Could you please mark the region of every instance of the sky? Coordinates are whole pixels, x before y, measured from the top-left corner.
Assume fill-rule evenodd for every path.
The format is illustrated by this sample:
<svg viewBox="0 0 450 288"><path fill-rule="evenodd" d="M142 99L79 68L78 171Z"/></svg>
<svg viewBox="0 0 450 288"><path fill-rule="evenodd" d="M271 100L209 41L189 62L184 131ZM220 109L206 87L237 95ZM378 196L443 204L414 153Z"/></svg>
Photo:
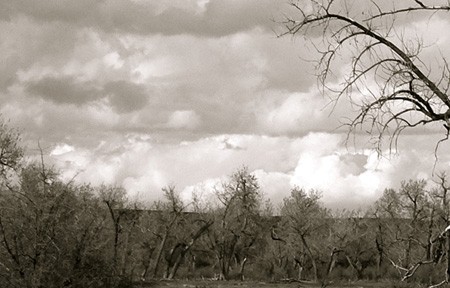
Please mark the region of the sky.
<svg viewBox="0 0 450 288"><path fill-rule="evenodd" d="M122 185L131 196L148 201L162 199L161 187L174 184L184 199L189 200L192 194L211 195L212 189L234 171L244 166L257 176L264 195L277 206L294 186L321 190L323 203L330 208L365 208L376 200L387 187L399 187L401 181L411 179L432 179L435 172L448 170L450 163L450 141L441 145L437 164L434 152L436 141L443 136L442 129L421 127L403 135L396 150L391 153L386 149L380 158L364 133L354 135L354 141L345 144L347 130L339 127L344 118L354 115L355 111L344 99L333 108L318 88L313 64L307 60L316 56L302 37L277 37L283 15L296 15L286 0L160 0L156 1L134 0L13 0L0 0L0 115L19 130L30 155L36 155L41 147L49 163L60 170L62 178L95 184ZM450 18L438 15L431 18L410 20L402 25L424 38L426 48L425 60L435 61L436 50L448 58L450 38Z"/></svg>

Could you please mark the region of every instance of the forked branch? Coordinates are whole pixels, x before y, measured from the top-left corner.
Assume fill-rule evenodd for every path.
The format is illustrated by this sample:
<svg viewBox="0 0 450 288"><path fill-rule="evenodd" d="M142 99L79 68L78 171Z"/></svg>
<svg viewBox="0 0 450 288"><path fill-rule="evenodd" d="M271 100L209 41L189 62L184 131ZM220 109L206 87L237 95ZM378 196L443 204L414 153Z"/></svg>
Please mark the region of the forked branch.
<svg viewBox="0 0 450 288"><path fill-rule="evenodd" d="M420 56L424 46L421 40L406 39L403 32L396 27L396 18L404 14L419 11L423 13L450 12L450 4L438 6L426 4L419 0L411 1L410 6L386 11L372 0L368 4L367 13L354 12L332 0L324 1L304 0L291 3L295 10L299 12L299 19L289 18L282 22L285 29L280 35L300 35L311 42L319 55L316 66L318 78L324 90L335 95L333 101L337 102L346 94L353 107L359 107L359 111L347 124L350 132L354 132L359 128L366 130L368 124L370 134L379 133L378 142L382 142L384 136L390 137L392 143L397 141L397 137L405 129L436 122L442 123L448 132L450 125L450 99L448 93L450 85L449 66L445 55L441 55L443 64L435 67L428 67ZM350 64L342 66L346 58ZM344 76L339 76L344 69Z"/></svg>

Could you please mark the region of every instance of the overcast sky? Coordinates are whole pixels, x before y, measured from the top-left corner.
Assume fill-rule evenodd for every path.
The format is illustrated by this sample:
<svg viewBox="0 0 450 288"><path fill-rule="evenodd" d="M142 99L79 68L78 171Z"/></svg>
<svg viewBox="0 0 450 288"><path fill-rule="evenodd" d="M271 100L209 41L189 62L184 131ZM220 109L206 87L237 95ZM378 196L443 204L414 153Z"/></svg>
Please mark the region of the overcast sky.
<svg viewBox="0 0 450 288"><path fill-rule="evenodd" d="M319 93L312 64L303 60L314 56L301 39L277 38L274 32L280 28L272 19L281 19L284 13L290 13L287 1L179 0L150 1L138 0L13 0L0 0L0 114L22 132L24 140L31 154L36 153L38 141L48 155L48 160L62 170L62 177L70 178L77 174L77 181L123 185L131 195L138 195L147 201L161 197L161 187L173 183L187 200L193 191L206 191L244 164L258 177L263 191L276 205L286 196L294 185L308 189L315 188L322 191L324 203L329 207L365 207L378 197L385 187L398 187L401 180L432 177L435 143L443 130L420 128L402 138L398 154L380 159L363 135L356 136L356 145L344 145L345 130L337 129L342 118L353 114L351 107L344 101L338 105L332 115L326 99ZM450 45L450 19L438 15L429 19L405 23L419 34L424 31L427 44L448 54ZM450 168L448 142L441 147L437 170Z"/></svg>

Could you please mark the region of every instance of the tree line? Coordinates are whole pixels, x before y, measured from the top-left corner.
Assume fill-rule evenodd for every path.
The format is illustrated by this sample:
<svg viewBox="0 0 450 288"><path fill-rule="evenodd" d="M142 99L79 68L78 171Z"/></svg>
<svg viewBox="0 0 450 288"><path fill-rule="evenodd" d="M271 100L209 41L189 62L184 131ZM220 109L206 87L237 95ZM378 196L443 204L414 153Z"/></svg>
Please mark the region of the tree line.
<svg viewBox="0 0 450 288"><path fill-rule="evenodd" d="M400 189L386 189L378 200L366 211L331 211L322 205L320 191L293 188L274 216L274 208L263 196L257 178L244 167L237 170L215 188L214 199L208 202L194 196L192 203L184 203L174 186L163 187L164 198L148 207L127 198L127 192L121 187L105 185L97 186L62 180L55 169L46 166L44 161L26 162L18 133L3 123L0 127L0 159L1 183L0 206L0 286L5 287L130 287L135 283L158 279L189 278L234 279L312 281L324 284L340 280L392 280L416 283L443 284L448 280L449 246L445 229L449 224L449 184L445 174L441 174L433 185L423 180L402 181Z"/></svg>

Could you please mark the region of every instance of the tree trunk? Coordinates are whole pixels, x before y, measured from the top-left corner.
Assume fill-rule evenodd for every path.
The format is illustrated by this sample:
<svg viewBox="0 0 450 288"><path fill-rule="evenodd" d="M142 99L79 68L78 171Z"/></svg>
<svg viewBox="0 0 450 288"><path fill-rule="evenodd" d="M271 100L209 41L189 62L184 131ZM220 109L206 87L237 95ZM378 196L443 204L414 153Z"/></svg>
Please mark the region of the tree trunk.
<svg viewBox="0 0 450 288"><path fill-rule="evenodd" d="M238 236L236 235L235 234L229 246L228 245L224 245L225 247L220 248L223 249L219 258L219 263L220 271L219 280L228 280L228 279L230 268L231 261L235 251L236 244L238 240Z"/></svg>
<svg viewBox="0 0 450 288"><path fill-rule="evenodd" d="M382 238L379 242L377 238L376 241L376 246L378 254L377 256L376 271L376 277L378 280L380 276L381 278L381 266L383 262L383 249Z"/></svg>
<svg viewBox="0 0 450 288"><path fill-rule="evenodd" d="M298 281L301 281L302 280L302 276L303 268L301 265L298 265Z"/></svg>
<svg viewBox="0 0 450 288"><path fill-rule="evenodd" d="M117 216L116 215L113 208L111 203L108 201L104 201L107 206L112 220L114 225L114 243L113 250L113 265L115 272L120 271L117 266L118 262L119 239L121 231L120 222L122 214L119 212Z"/></svg>
<svg viewBox="0 0 450 288"><path fill-rule="evenodd" d="M147 274L150 266L151 260L151 258L153 254L154 249L152 246L150 249L146 251L147 253L147 254L143 261L144 270L141 275L141 280L144 281L146 280Z"/></svg>
<svg viewBox="0 0 450 288"><path fill-rule="evenodd" d="M309 246L306 241L305 237L302 235L300 235L302 243L305 248L307 252L308 256L310 259L312 263L313 269L314 281L317 282L318 280L318 276L317 265L311 250Z"/></svg>
<svg viewBox="0 0 450 288"><path fill-rule="evenodd" d="M409 268L411 259L411 253L412 245L411 234L408 238L407 245L405 252L405 259L402 267Z"/></svg>
<svg viewBox="0 0 450 288"><path fill-rule="evenodd" d="M347 261L350 266L354 271L356 275L358 275L358 271L354 264L353 263L349 256L346 255L345 258L346 256Z"/></svg>
<svg viewBox="0 0 450 288"><path fill-rule="evenodd" d="M227 256L223 257L222 266L222 272L223 280L229 280L229 276L231 261L232 256L230 255L225 255Z"/></svg>
<svg viewBox="0 0 450 288"><path fill-rule="evenodd" d="M168 279L173 279L175 276L177 271L181 264L182 260L183 260L185 255L188 250L187 249L183 249L176 259L168 276Z"/></svg>
<svg viewBox="0 0 450 288"><path fill-rule="evenodd" d="M179 267L186 254L194 244L199 237L206 232L209 227L214 223L213 221L209 221L205 223L204 224L204 225L200 227L197 231L192 237L188 244L187 245L183 244L176 244L178 245L182 245L181 251L180 252L172 263L168 263L168 272L171 264L172 266L167 276L169 280L174 278ZM171 261L172 259L172 254L171 256Z"/></svg>
<svg viewBox="0 0 450 288"><path fill-rule="evenodd" d="M298 266L298 279L296 280L300 281L302 278L303 266L301 261L295 257L294 256L295 265Z"/></svg>
<svg viewBox="0 0 450 288"><path fill-rule="evenodd" d="M269 262L269 268L270 266L268 276L270 276L271 281L273 282L275 279L274 275L275 273L274 274L275 270L275 266L271 261L267 261Z"/></svg>
<svg viewBox="0 0 450 288"><path fill-rule="evenodd" d="M244 271L245 265L247 261L247 259L245 256L244 258L241 262L240 265L240 269L239 274L241 282L242 281L244 281Z"/></svg>
<svg viewBox="0 0 450 288"><path fill-rule="evenodd" d="M336 260L335 259L335 255L341 251L333 247L332 253L331 251L329 262L327 268L327 272L326 277L328 278L334 268Z"/></svg>
<svg viewBox="0 0 450 288"><path fill-rule="evenodd" d="M433 207L430 214L430 221L428 226L427 243L427 248L426 246L427 252L426 259L428 260L432 260L433 256L433 235L434 217L434 207Z"/></svg>
<svg viewBox="0 0 450 288"><path fill-rule="evenodd" d="M358 259L356 263L353 263L352 259L348 256L346 254L346 258L349 264L352 268L354 271L356 275L357 279L358 280L362 278L362 272L363 270L362 265L358 265ZM359 266L361 267L358 267Z"/></svg>
<svg viewBox="0 0 450 288"><path fill-rule="evenodd" d="M229 265L227 265L225 258L226 257L219 257L219 268L220 270L218 280L228 280Z"/></svg>
<svg viewBox="0 0 450 288"><path fill-rule="evenodd" d="M124 251L122 259L120 264L121 268L121 275L126 275L127 271L127 269L131 268L128 262L129 262L129 259L132 252L132 248L130 248L129 241L130 235L132 232L132 228L134 227L134 223L133 223L130 230L125 234L125 238L123 242L123 251Z"/></svg>
<svg viewBox="0 0 450 288"><path fill-rule="evenodd" d="M450 230L446 232L447 236L447 265L446 278L448 284L450 280Z"/></svg>
<svg viewBox="0 0 450 288"><path fill-rule="evenodd" d="M182 260L183 260L185 255L188 250L188 246L183 243L178 243L172 250L167 265L166 271L164 277L165 278L169 279L173 279L177 270L178 270Z"/></svg>
<svg viewBox="0 0 450 288"><path fill-rule="evenodd" d="M156 278L158 273L159 265L161 258L165 245L166 242L168 237L168 231L166 230L164 234L163 238L161 241L160 247L159 247L156 259L153 275L153 278Z"/></svg>

